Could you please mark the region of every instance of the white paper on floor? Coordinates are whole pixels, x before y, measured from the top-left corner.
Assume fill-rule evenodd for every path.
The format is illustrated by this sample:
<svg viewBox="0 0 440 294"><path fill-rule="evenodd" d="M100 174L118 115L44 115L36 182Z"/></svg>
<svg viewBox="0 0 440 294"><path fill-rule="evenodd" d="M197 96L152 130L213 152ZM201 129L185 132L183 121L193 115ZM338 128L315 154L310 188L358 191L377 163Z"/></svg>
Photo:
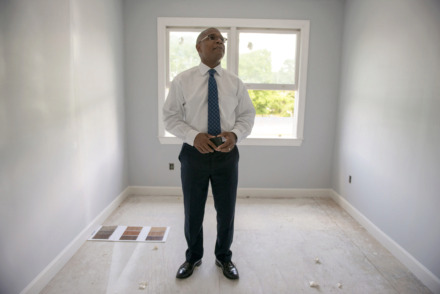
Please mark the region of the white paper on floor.
<svg viewBox="0 0 440 294"><path fill-rule="evenodd" d="M165 242L169 233L170 227L133 226L117 225L109 226L105 226L101 225L93 232L91 236L88 240L93 241L107 241L130 242Z"/></svg>

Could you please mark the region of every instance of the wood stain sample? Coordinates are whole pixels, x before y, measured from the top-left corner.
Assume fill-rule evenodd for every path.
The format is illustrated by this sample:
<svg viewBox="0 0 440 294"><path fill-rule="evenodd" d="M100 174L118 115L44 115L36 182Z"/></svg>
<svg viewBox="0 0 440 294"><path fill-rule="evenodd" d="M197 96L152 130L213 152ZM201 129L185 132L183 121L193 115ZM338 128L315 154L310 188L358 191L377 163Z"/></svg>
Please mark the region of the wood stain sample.
<svg viewBox="0 0 440 294"><path fill-rule="evenodd" d="M100 230L93 236L93 239L98 239L105 240L109 239L112 234L113 234L117 227L118 226L102 226Z"/></svg>
<svg viewBox="0 0 440 294"><path fill-rule="evenodd" d="M120 238L119 240L137 240L138 237L143 228L144 227L139 227L129 226L124 232Z"/></svg>
<svg viewBox="0 0 440 294"><path fill-rule="evenodd" d="M167 227L152 227L148 234L146 238L147 242L148 240L151 241L153 240L158 241L162 241L164 237Z"/></svg>

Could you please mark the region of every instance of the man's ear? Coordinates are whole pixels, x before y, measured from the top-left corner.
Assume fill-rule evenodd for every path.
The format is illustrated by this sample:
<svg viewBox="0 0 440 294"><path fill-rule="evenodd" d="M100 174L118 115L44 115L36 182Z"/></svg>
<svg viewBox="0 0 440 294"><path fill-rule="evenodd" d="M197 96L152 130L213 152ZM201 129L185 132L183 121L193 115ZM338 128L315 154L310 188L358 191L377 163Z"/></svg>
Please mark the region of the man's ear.
<svg viewBox="0 0 440 294"><path fill-rule="evenodd" d="M200 43L197 43L196 45L196 49L200 54Z"/></svg>

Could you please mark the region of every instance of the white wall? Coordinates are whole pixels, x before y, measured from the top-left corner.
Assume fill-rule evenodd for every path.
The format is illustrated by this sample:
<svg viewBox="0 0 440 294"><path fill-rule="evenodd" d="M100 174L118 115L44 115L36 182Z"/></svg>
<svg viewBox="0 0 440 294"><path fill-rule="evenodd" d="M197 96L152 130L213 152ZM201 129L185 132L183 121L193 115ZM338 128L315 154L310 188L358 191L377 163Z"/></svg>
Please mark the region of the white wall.
<svg viewBox="0 0 440 294"><path fill-rule="evenodd" d="M6 0L0 2L0 225L0 293L18 293L24 288L114 199L128 186L125 140L122 51L122 8L119 1L51 0Z"/></svg>
<svg viewBox="0 0 440 294"><path fill-rule="evenodd" d="M302 147L286 147L240 146L240 187L273 188L330 188L330 171L336 119L336 104L339 88L340 54L343 14L343 1L335 0L288 1L284 0L265 1L247 0L204 1L200 0L151 0L147 1L127 0L124 4L125 41L127 126L129 155L129 177L131 185L146 186L180 186L179 163L177 157L182 145L161 145L157 137L158 120L157 63L157 17L192 17L298 19L311 20L307 97L305 118L304 141ZM173 171L168 170L168 162L174 162L177 168Z"/></svg>
<svg viewBox="0 0 440 294"><path fill-rule="evenodd" d="M378 227L436 276L440 277L440 114L440 1L436 0L351 0L346 2L343 44L343 55L338 129L334 161L333 188ZM352 184L348 184L348 175L352 175Z"/></svg>

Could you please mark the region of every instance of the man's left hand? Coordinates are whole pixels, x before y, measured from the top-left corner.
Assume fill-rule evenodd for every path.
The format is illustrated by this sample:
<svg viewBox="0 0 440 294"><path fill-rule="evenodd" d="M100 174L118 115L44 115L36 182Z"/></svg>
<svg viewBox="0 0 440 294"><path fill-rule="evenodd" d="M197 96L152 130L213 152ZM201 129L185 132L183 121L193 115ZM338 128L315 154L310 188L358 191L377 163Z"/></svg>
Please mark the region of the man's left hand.
<svg viewBox="0 0 440 294"><path fill-rule="evenodd" d="M234 132L223 132L217 136L222 137L226 138L225 139L225 142L216 149L216 151L223 152L225 152L226 153L231 151L235 147L237 138Z"/></svg>

